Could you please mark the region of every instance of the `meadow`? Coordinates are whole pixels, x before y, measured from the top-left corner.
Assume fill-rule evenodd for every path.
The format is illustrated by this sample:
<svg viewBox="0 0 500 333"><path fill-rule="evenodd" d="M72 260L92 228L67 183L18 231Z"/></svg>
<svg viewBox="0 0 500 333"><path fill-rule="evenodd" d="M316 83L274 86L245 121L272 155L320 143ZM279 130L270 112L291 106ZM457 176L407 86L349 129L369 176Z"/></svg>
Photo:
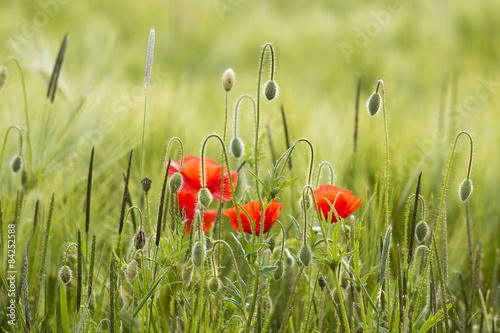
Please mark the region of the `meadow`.
<svg viewBox="0 0 500 333"><path fill-rule="evenodd" d="M0 327L7 332L446 332L496 332L499 310L498 273L500 209L498 205L500 123L498 119L500 77L496 71L500 48L499 3L483 1L316 2L216 0L201 3L194 1L41 1L0 2L0 232Z"/></svg>

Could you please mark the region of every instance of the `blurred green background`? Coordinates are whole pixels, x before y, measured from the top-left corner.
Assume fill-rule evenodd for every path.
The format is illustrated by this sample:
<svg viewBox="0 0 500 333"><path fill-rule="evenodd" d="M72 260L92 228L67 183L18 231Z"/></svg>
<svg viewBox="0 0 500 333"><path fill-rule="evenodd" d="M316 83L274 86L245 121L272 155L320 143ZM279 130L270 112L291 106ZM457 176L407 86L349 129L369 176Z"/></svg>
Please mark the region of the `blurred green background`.
<svg viewBox="0 0 500 333"><path fill-rule="evenodd" d="M292 139L307 137L315 144L317 164L324 159L334 164L337 186L350 189L367 203L367 188L372 194L383 173L384 140L381 114L370 119L363 105L373 90L377 77L385 80L391 143L394 224L398 233L403 222L400 203L414 190L416 173L423 169L423 194L435 209L454 135L460 130L470 131L476 141L472 174L475 190L469 201L474 243L480 240L484 243L486 272L491 272L499 230L499 129L498 115L500 80L497 65L500 54L500 3L493 1L359 1L337 2L213 0L203 1L82 1L70 0L4 1L0 2L0 58L18 57L26 77L33 146L33 167L40 175L40 184L28 194L21 224L29 228L35 199L47 206L53 189L57 192L56 221L53 231L55 241L50 251L52 271L56 271L65 241L74 237L77 227L83 227L87 170L91 147L96 147L91 230L97 230L100 243L113 238L117 228L122 190L122 178L130 149L134 148L131 193L137 198L144 99L144 74L148 34L152 26L157 32L152 78L148 99L143 176L153 179L154 193L158 193L166 144L171 137L178 136L184 141L187 154L199 154L202 139L212 132L222 133L225 95L220 78L226 68L233 68L238 79L230 95L231 111L238 95L249 93L255 95L258 60L263 43L272 42L276 51L276 80L281 89L279 98L262 106L262 132L269 126L277 154L286 150L279 104L284 106ZM465 206L458 200L457 189L466 172L469 145L464 140L459 143L447 199L450 271L468 269L466 250ZM0 133L2 138L9 125L25 126L22 92L18 70L10 64L8 84L0 94ZM9 171L9 162L18 149L14 134L8 144L2 170L0 193L5 199L9 213L22 177ZM45 96L58 49L66 32L70 35L55 102L51 106ZM253 141L253 118L248 104L241 111L241 137L248 143ZM309 152L301 146L294 156L293 174L305 181ZM357 80L361 78L358 151L353 153L354 109ZM283 199L284 203L296 200L301 186L295 186ZM289 204L283 212L282 219L298 210ZM219 152L215 144L211 144L209 157L218 158ZM262 170L271 168L269 156L262 166ZM158 198L152 195L152 205L156 207Z"/></svg>

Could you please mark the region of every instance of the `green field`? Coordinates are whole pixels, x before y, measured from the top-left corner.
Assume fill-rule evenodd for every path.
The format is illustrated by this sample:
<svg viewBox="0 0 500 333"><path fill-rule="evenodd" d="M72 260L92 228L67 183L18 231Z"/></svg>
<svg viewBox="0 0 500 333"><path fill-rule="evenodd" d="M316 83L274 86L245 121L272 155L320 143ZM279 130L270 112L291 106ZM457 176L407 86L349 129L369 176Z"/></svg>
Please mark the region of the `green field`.
<svg viewBox="0 0 500 333"><path fill-rule="evenodd" d="M26 312L22 291L27 291L32 331L114 331L106 320L115 306L117 323L125 331L265 331L277 332L285 321L285 332L344 331L422 331L426 320L450 303L448 326L440 316L432 331L493 332L500 309L497 288L499 216L500 123L498 119L500 77L497 70L500 53L500 4L493 1L445 1L333 2L213 0L205 1L108 1L42 0L38 1L0 1L0 61L15 56L24 75L27 107L20 72L14 61L7 62L8 77L0 92L0 146L9 132L0 169L1 272L7 277L9 224L16 224L15 257L16 284L21 284L23 261L28 263L27 288L18 288L16 326L8 325L8 287L0 283L0 328L24 332ZM334 302L317 283L318 273L324 275L338 299L333 271L321 258L331 256L323 243L313 247L315 257L310 265L303 265L298 254L302 246L304 220L299 200L307 180L310 154L307 144L299 143L291 156L292 168L284 167L285 179L300 178L277 195L283 206L279 220L287 232L284 240L277 224L264 236L276 239L276 253L284 243L296 264L286 267L284 277L275 282L269 275L261 277L255 296L253 255L245 257L235 238L242 237L222 215L222 235L235 253L242 279L251 288L245 310L224 299L235 296L225 288L214 293L200 286L213 277L211 257L198 269L193 282L182 280L181 273L196 238L187 238L182 229L170 230L182 221L169 193L161 241L155 261L151 257L130 286L119 273L115 285L121 292L112 305L109 293L113 251L120 258L115 270L124 270L133 258L130 251L141 218L135 209L125 222L121 256L118 232L129 154L133 150L127 207L138 206L147 222L147 208L140 178L153 180L149 194L151 233L155 231L166 159L180 160L177 144L165 151L170 140L178 136L184 144L184 155L200 155L203 140L213 132L223 136L226 94L220 80L226 68L233 68L237 81L228 95L228 125L226 145L233 136L234 105L241 94L255 95L269 79L270 61L266 52L261 87L257 88L258 68L263 45L271 42L275 52L275 78L280 95L271 101L260 96L260 162L257 172L266 182L274 163L287 149L281 107L286 115L290 142L306 137L314 145L313 188L317 188L318 167L323 160L333 165L335 186L352 191L363 203L353 214L362 227L358 237L340 236L352 222L329 224L328 238L340 238L329 247L346 249L337 268L357 287L344 287L343 305ZM424 272L427 255L420 253L410 267L404 310L400 323L397 248L405 249L405 211L408 198L415 193L419 172L426 213L423 217L432 231L441 220L435 243L439 258L432 256L433 278ZM239 111L239 134L249 152L240 160L229 157L231 171L245 161L234 197L241 205L259 198L254 177L254 117L250 102L244 100ZM69 284L59 287L58 276L68 245L77 242L79 228L82 233L83 289L87 292L92 236L96 233L96 269L90 307L75 311L77 294L77 246L71 246L67 262L75 276ZM384 119L382 112L371 118L364 105L376 88L378 78L383 80L389 139L390 220L384 218L384 194L386 155ZM470 141L463 134L458 141L444 201L441 196L455 137L460 131L467 131L475 141L471 174L474 190L465 205L459 198L458 187L467 175ZM147 95L142 170L141 158L145 101L144 73L150 28L155 27L154 61ZM389 224L393 230L384 296L378 294L383 239ZM69 36L53 104L46 94L64 34ZM238 287L234 265L227 248L222 247L221 283ZM94 152L89 233L85 233L89 163L92 147ZM267 244L254 252L259 267L274 267ZM46 256L41 253L52 194L55 198ZM364 266L358 269L364 280L360 284L348 269L357 250ZM205 155L221 164L221 146L211 139ZM22 131L22 171L12 172L11 162L20 151L19 134L14 125ZM356 89L360 81L357 148L354 152ZM466 205L469 212L473 264L469 257ZM311 227L322 225L312 208L306 218ZM425 292L414 310L407 303L414 304L423 276ZM290 319L283 321L290 294L295 294ZM132 313L151 289L151 295L131 323ZM154 291L150 274L158 275L167 271ZM246 180L254 192L246 196L242 184ZM325 168L318 183L329 183ZM247 237L251 244L261 244L264 239ZM413 312L422 319L410 322L408 313ZM408 221L412 221L413 203L410 199ZM363 295L364 309L359 310L359 295ZM433 236L423 243L431 250ZM217 240L218 234L210 231L206 236ZM22 256L30 240L27 260ZM450 290L442 300L442 287ZM437 301L431 302L431 288ZM344 326L344 313L350 327Z"/></svg>

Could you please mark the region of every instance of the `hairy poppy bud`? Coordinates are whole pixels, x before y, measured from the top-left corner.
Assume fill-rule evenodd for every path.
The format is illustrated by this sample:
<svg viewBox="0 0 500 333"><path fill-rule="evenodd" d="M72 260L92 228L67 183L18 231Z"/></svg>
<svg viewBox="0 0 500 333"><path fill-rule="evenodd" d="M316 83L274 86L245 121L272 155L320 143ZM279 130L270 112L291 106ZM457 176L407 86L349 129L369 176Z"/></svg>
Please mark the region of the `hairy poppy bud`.
<svg viewBox="0 0 500 333"><path fill-rule="evenodd" d="M269 243L271 253L273 252L275 247L276 241L272 238L270 238L268 242L268 245Z"/></svg>
<svg viewBox="0 0 500 333"><path fill-rule="evenodd" d="M207 188L204 187L203 189L202 187L199 193L199 200L201 204L204 208L207 208L210 204L212 200L212 196L210 192Z"/></svg>
<svg viewBox="0 0 500 333"><path fill-rule="evenodd" d="M230 152L233 157L237 159L239 159L242 155L244 148L244 144L242 140L238 137L234 138L232 138L230 142Z"/></svg>
<svg viewBox="0 0 500 333"><path fill-rule="evenodd" d="M318 280L318 284L321 289L325 288L326 286L326 280L324 276L321 276Z"/></svg>
<svg viewBox="0 0 500 333"><path fill-rule="evenodd" d="M309 245L306 244L302 246L299 252L299 256L300 260L304 265L304 266L308 266L310 263L312 259L312 251Z"/></svg>
<svg viewBox="0 0 500 333"><path fill-rule="evenodd" d="M202 265L203 259L203 254L202 243L199 241L198 241L194 244L193 248L193 252L192 259L193 263L196 267L200 267Z"/></svg>
<svg viewBox="0 0 500 333"><path fill-rule="evenodd" d="M286 251L286 257L285 261L287 266L293 267L295 264L295 260L293 256L292 256L288 250L287 248Z"/></svg>
<svg viewBox="0 0 500 333"><path fill-rule="evenodd" d="M128 283L132 284L133 280L137 274L138 266L138 264L136 260L132 260L127 267L127 268L125 271L125 276Z"/></svg>
<svg viewBox="0 0 500 333"><path fill-rule="evenodd" d="M284 273L284 265L283 260L279 259L276 263L276 265L277 269L274 272L273 276L274 280L280 280Z"/></svg>
<svg viewBox="0 0 500 333"><path fill-rule="evenodd" d="M277 96L278 92L278 87L275 81L273 80L271 80L266 83L264 93L266 97L270 102L272 100Z"/></svg>
<svg viewBox="0 0 500 333"><path fill-rule="evenodd" d="M369 98L366 104L366 107L368 112L370 116L374 116L379 112L381 105L382 100L381 96L378 92L374 92Z"/></svg>
<svg viewBox="0 0 500 333"><path fill-rule="evenodd" d="M182 175L179 173L175 173L171 178L169 183L169 187L170 193L177 193L180 188L181 187L183 182Z"/></svg>
<svg viewBox="0 0 500 333"><path fill-rule="evenodd" d="M429 248L428 247L424 245L419 245L421 246L418 246L415 252L417 256L423 255L429 252Z"/></svg>
<svg viewBox="0 0 500 333"><path fill-rule="evenodd" d="M184 265L183 264L181 276L183 281L185 285L189 285L191 281L193 268L192 267L192 261L190 258L189 261L188 259Z"/></svg>
<svg viewBox="0 0 500 333"><path fill-rule="evenodd" d="M312 201L311 196L308 192L305 196L302 196L299 202L300 206L304 211L308 211L312 205Z"/></svg>
<svg viewBox="0 0 500 333"><path fill-rule="evenodd" d="M147 193L148 193L151 187L152 181L148 178L144 178L141 182L143 190Z"/></svg>
<svg viewBox="0 0 500 333"><path fill-rule="evenodd" d="M416 225L415 234L416 240L420 243L424 242L428 234L429 229L428 225L425 221L421 221Z"/></svg>
<svg viewBox="0 0 500 333"><path fill-rule="evenodd" d="M66 265L65 265L61 267L61 268L58 275L60 280L63 284L69 284L72 279L72 272L70 268Z"/></svg>
<svg viewBox="0 0 500 333"><path fill-rule="evenodd" d="M7 82L8 75L8 71L6 65L5 67L4 65L0 67L0 92L4 88Z"/></svg>
<svg viewBox="0 0 500 333"><path fill-rule="evenodd" d="M12 159L10 166L11 166L11 170L15 173L19 172L22 169L23 165L23 160L21 156L19 154Z"/></svg>
<svg viewBox="0 0 500 333"><path fill-rule="evenodd" d="M473 185L471 179L464 179L460 185L459 188L459 197L462 202L466 202L470 196L473 190Z"/></svg>
<svg viewBox="0 0 500 333"><path fill-rule="evenodd" d="M224 72L224 73L222 77L222 83L224 90L228 92L229 91L231 90L235 83L235 75L234 71L230 68Z"/></svg>
<svg viewBox="0 0 500 333"><path fill-rule="evenodd" d="M143 249L146 243L146 237L144 232L143 231L139 231L136 236L135 242L136 250L140 250Z"/></svg>
<svg viewBox="0 0 500 333"><path fill-rule="evenodd" d="M209 290L213 293L215 293L219 290L220 286L220 283L218 278L217 277L213 277L209 280L208 285Z"/></svg>

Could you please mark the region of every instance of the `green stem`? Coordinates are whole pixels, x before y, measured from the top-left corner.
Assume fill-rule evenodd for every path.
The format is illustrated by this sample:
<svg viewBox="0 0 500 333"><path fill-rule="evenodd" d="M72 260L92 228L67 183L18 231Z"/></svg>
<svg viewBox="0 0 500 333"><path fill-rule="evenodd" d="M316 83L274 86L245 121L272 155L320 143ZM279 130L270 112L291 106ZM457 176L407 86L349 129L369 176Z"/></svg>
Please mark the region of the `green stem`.
<svg viewBox="0 0 500 333"><path fill-rule="evenodd" d="M384 196L384 204L385 216L383 226L383 230L385 230L388 223L390 219L389 202L389 192L390 176L389 153L389 135L387 119L386 112L386 103L385 88L385 84L383 80L379 79L377 82L376 92L378 92L379 88L382 87L382 93L383 97L382 104L382 109L384 121L385 146L385 173Z"/></svg>
<svg viewBox="0 0 500 333"><path fill-rule="evenodd" d="M284 313L283 321L280 328L278 332L279 333L283 332L286 328L286 326L289 316L289 314L291 307L295 291L297 287L300 280L300 277L303 271L305 266L303 265L302 264L299 270L295 281L290 294L289 297L286 309Z"/></svg>
<svg viewBox="0 0 500 333"><path fill-rule="evenodd" d="M347 317L342 297L342 294L337 274L337 269L333 270L333 274L339 299L340 306L341 308L342 318L347 333L350 333L349 323ZM337 266L340 267L340 265Z"/></svg>
<svg viewBox="0 0 500 333"><path fill-rule="evenodd" d="M259 280L259 266L258 262L255 262L253 266L254 266L255 274L254 287L252 299L252 303L251 303L249 311L245 325L245 332L250 332L251 328L252 321L258 294ZM246 302L245 301L242 294L242 302Z"/></svg>
<svg viewBox="0 0 500 333"><path fill-rule="evenodd" d="M254 115L256 118L256 103L254 99L251 95L246 94L241 96L240 96L236 103L236 105L234 111L233 131L233 134L234 138L238 137L238 116L239 106L243 99L247 98L251 100L253 107Z"/></svg>
<svg viewBox="0 0 500 333"><path fill-rule="evenodd" d="M328 162L325 161L321 162L318 168L318 173L317 178L316 187L319 187L319 183L320 181L322 168L325 166L328 167L328 168L330 172L330 185L333 185L334 181L334 171L333 166Z"/></svg>
<svg viewBox="0 0 500 333"><path fill-rule="evenodd" d="M170 148L174 141L178 142L180 149L181 156L180 157L180 164L178 172L181 172L183 164L184 150L184 146L182 140L178 137L173 137L169 142L167 145L166 152L167 150L167 155Z"/></svg>
<svg viewBox="0 0 500 333"><path fill-rule="evenodd" d="M140 171L140 175L139 179L142 180L142 174L143 160L144 148L145 128L147 104L147 89L146 87L145 94L144 108L143 117L143 122L142 137L141 152ZM138 200L140 200L140 197L141 189L139 186L139 191Z"/></svg>

